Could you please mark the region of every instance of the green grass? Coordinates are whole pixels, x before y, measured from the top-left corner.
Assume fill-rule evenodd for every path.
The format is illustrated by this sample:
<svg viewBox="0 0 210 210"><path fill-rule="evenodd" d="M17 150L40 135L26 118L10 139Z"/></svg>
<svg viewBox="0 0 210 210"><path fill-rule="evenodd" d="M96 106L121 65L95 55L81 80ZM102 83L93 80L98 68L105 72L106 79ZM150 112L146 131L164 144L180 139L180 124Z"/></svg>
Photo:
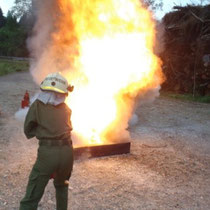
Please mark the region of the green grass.
<svg viewBox="0 0 210 210"><path fill-rule="evenodd" d="M161 96L164 96L177 99L187 101L193 101L203 103L210 103L210 96L195 96L194 98L192 94L180 94L169 92L161 92Z"/></svg>
<svg viewBox="0 0 210 210"><path fill-rule="evenodd" d="M23 71L27 71L29 68L29 62L27 61L17 61L4 59L0 59L0 76L1 76L11 73L19 72Z"/></svg>

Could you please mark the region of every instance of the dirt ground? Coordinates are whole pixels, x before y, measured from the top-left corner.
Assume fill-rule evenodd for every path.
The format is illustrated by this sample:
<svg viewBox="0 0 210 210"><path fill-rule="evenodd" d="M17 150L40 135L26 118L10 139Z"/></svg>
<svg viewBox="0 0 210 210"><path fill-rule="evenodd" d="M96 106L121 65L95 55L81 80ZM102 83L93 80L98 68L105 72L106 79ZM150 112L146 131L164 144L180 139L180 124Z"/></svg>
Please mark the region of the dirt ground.
<svg viewBox="0 0 210 210"><path fill-rule="evenodd" d="M120 209L124 210L149 209L188 209L192 210L197 209L207 210L210 209L210 105L191 102L185 102L163 97L159 97L155 102L149 105L145 105L138 108L137 113L140 119L138 124L130 129L132 139L131 154L125 155L75 161L73 174L70 180L69 195L69 208L74 210L95 209ZM22 129L22 123L16 121L14 117L15 112L19 109L21 100L26 89L29 91L30 95L34 95L39 88L34 84L29 73L19 73L0 77L0 181L0 210L14 210L18 209L20 199L24 196L26 185L31 168L36 158L37 143L36 139L28 140L24 137ZM47 187L43 198L39 206L40 210L51 210L55 209L55 192L51 180Z"/></svg>

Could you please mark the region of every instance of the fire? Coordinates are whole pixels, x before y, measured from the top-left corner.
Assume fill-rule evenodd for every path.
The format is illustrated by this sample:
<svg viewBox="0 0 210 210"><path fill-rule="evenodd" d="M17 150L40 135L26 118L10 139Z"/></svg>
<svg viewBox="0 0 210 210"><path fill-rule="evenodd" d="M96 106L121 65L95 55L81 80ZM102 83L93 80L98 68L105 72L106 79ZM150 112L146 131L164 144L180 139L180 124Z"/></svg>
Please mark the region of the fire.
<svg viewBox="0 0 210 210"><path fill-rule="evenodd" d="M66 70L64 74L68 77L69 82L75 86L74 92L70 94L66 102L70 106L73 111L72 116L72 122L75 136L83 141L83 145L100 144L129 138L129 134L126 129L128 125L128 121L131 117L135 103L135 99L141 91L148 89L157 88L161 82L160 60L154 55L153 50L155 39L155 24L149 11L143 7L139 0L56 0L58 14L54 14L56 29L52 34L52 44L51 51L57 56L62 54L62 67L65 66Z"/></svg>

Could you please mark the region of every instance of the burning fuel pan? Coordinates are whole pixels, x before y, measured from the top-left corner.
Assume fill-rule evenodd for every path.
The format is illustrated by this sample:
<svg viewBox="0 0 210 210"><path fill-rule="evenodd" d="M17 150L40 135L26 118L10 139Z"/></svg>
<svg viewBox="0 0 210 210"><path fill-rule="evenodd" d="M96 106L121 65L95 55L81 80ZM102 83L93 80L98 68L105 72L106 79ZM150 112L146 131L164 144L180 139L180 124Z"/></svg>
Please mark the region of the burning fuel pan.
<svg viewBox="0 0 210 210"><path fill-rule="evenodd" d="M107 156L125 154L130 153L130 142L126 142L124 143L110 144L104 145L90 146L84 147L80 147L74 148L74 159L90 158L97 157Z"/></svg>

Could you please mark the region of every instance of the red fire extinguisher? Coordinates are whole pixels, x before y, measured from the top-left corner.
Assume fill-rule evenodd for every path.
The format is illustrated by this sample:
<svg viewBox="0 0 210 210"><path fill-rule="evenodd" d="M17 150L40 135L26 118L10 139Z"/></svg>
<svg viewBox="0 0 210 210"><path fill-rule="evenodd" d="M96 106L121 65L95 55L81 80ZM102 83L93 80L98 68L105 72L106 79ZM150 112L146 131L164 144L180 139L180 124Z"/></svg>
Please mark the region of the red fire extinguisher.
<svg viewBox="0 0 210 210"><path fill-rule="evenodd" d="M24 95L23 99L21 103L21 107L22 109L26 107L29 107L30 101L30 99L28 91L26 90L25 94Z"/></svg>

